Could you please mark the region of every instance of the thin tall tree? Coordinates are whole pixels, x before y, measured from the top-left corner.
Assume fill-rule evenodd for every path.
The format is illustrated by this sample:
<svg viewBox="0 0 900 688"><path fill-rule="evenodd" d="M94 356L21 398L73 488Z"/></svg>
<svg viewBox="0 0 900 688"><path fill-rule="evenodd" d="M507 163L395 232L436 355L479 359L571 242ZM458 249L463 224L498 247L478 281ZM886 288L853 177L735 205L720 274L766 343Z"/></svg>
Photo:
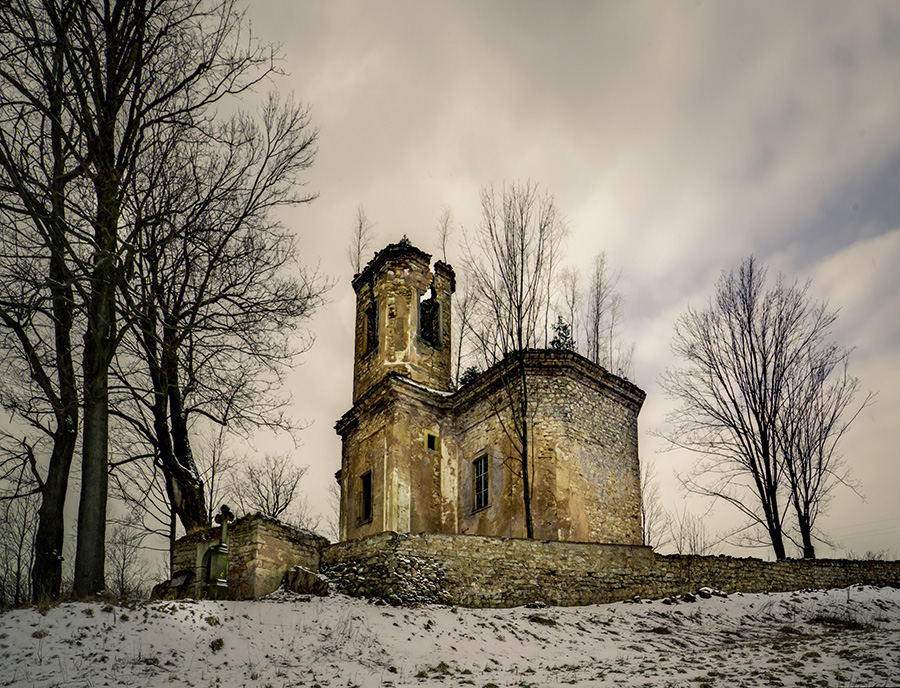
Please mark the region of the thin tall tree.
<svg viewBox="0 0 900 688"><path fill-rule="evenodd" d="M534 410L525 364L525 350L538 346L544 339L543 320L546 315L547 285L552 283L553 258L563 237L563 224L552 195L539 193L537 186L529 182L506 185L498 192L492 187L483 190L481 200L481 221L471 241L466 257L466 268L477 314L472 317L470 330L478 354L486 367L507 357L514 362L504 377L505 410L495 409L514 452L508 463L521 482L526 534L528 538L534 537L532 495L534 468L530 440Z"/></svg>
<svg viewBox="0 0 900 688"><path fill-rule="evenodd" d="M790 498L797 521L803 558L815 558L816 521L832 489L839 484L845 484L855 489L838 449L839 443L853 421L873 398L871 392L858 407L853 403L860 386L859 380L848 374L849 350L832 345L815 345L811 343L799 355L796 374L789 376L788 403L780 410L777 433L779 448L790 490Z"/></svg>

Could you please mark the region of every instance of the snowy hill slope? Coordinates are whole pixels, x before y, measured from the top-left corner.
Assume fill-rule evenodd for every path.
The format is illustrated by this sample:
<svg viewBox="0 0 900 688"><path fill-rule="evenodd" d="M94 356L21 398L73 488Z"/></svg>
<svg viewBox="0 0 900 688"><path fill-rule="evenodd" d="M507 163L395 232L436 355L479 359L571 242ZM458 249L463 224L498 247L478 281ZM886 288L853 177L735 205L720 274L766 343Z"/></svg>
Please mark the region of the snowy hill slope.
<svg viewBox="0 0 900 688"><path fill-rule="evenodd" d="M454 609L442 607L394 608L339 596L309 599L289 596L258 602L183 601L146 603L129 608L98 603L65 603L42 614L33 609L0 613L0 686L303 686L569 686L742 686L900 685L900 590L856 587L844 590L703 597L694 601L621 603L574 608Z"/></svg>

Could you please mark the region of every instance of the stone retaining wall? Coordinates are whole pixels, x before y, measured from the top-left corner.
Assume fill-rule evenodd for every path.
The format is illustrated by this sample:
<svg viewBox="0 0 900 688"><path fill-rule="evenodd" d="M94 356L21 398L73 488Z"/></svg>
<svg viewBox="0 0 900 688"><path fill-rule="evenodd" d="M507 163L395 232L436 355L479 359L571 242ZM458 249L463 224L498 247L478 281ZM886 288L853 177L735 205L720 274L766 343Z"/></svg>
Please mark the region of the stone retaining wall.
<svg viewBox="0 0 900 688"><path fill-rule="evenodd" d="M335 589L350 595L381 599L397 604L441 603L475 607L497 607L516 606L536 601L563 606L613 602L637 597L662 598L695 591L704 586L728 592L768 592L815 588L837 588L859 583L900 588L900 561L794 560L771 562L750 558L659 555L643 546L553 542L473 536L383 533L369 538L335 544L322 551L321 570L331 579Z"/></svg>

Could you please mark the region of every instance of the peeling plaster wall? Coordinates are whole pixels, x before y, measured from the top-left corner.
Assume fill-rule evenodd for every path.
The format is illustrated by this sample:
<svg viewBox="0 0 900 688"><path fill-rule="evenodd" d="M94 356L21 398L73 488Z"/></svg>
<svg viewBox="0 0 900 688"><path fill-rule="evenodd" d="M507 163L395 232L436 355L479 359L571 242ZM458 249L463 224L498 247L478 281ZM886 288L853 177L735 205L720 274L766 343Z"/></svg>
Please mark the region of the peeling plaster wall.
<svg viewBox="0 0 900 688"><path fill-rule="evenodd" d="M637 419L644 393L578 356L567 352L533 351L527 357L530 412L534 419L530 460L533 465L533 515L536 539L641 545L639 467L637 437ZM486 384L482 390L475 390L454 401L460 448L459 513L459 533L525 537L524 512L521 480L513 469L518 469L518 458L503 426L511 427L503 386ZM487 450L492 465L491 505L482 511L473 512L472 461Z"/></svg>
<svg viewBox="0 0 900 688"><path fill-rule="evenodd" d="M518 457L505 429L510 424L499 372L489 373L484 380L453 395L436 393L395 375L386 377L359 401L337 425L345 443L342 470L343 503L356 515L360 474L367 470L381 471L381 478L373 483L376 517L371 524L360 524L355 516L342 520L341 539L363 537L383 530L525 537L526 531ZM637 545L641 543L637 417L644 393L571 353L538 351L528 353L528 378L534 418L532 449L534 526L536 539ZM489 464L489 505L475 511L472 461L485 454ZM386 444L382 453L370 448L373 437ZM431 451L427 446L427 432L436 436L437 446Z"/></svg>

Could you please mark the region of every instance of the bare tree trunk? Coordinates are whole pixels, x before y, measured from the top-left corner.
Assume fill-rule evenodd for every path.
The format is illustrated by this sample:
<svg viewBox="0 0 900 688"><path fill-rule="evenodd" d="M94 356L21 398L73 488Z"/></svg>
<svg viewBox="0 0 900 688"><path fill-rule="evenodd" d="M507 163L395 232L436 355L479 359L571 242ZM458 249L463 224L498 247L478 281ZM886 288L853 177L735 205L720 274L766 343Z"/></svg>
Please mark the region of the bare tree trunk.
<svg viewBox="0 0 900 688"><path fill-rule="evenodd" d="M476 256L470 249L467 258L467 269L477 314L470 330L477 340L478 352L486 366L496 363L500 357L510 360L510 369L503 378L510 418L505 420L503 405L497 404L494 410L515 453L507 465L522 481L522 497L526 533L529 538L535 537L532 495L535 468L530 439L532 420L525 357L526 349L539 345L541 320L545 321L546 330L548 289L553 283L554 258L563 234L561 222L552 195L539 196L533 184L519 184L504 188L498 200L493 188L482 191L482 222L474 241L474 246L482 252Z"/></svg>
<svg viewBox="0 0 900 688"><path fill-rule="evenodd" d="M359 274L364 266L364 259L367 255L375 237L374 225L370 221L364 207L361 203L357 210L357 216L347 253L354 275Z"/></svg>
<svg viewBox="0 0 900 688"><path fill-rule="evenodd" d="M523 487L523 500L526 530L526 538L534 539L534 522L532 510L532 492L529 455L528 386L524 357L526 353L521 349L518 353L517 369L521 393L521 409L518 413L520 420L520 457Z"/></svg>
<svg viewBox="0 0 900 688"><path fill-rule="evenodd" d="M115 348L116 239L118 223L118 188L110 159L107 171L114 178L100 180L97 186L98 215L95 230L96 251L84 351L84 428L82 448L82 483L79 508L73 594L82 598L96 594L104 589L105 541L106 512L108 492L109 400L108 378L109 367Z"/></svg>
<svg viewBox="0 0 900 688"><path fill-rule="evenodd" d="M207 511L203 484L199 477L198 471L192 454L181 393L178 371L178 359L173 353L175 346L173 328L166 327L164 336L163 365L167 382L169 418L172 439L173 461L167 466L170 480L174 481L178 488L178 500L173 503L185 529L189 533L209 525L206 519Z"/></svg>
<svg viewBox="0 0 900 688"><path fill-rule="evenodd" d="M74 316L73 308L74 298L68 270L65 264L65 232L63 196L64 186L63 154L61 148L61 138L55 122L50 129L55 163L51 194L54 218L50 227L50 250L49 278L54 320L55 363L58 388L58 398L55 405L56 425L47 473L42 485L38 527L35 539L35 554L32 572L32 599L35 604L42 604L59 599L62 580L62 555L65 530L64 510L70 470L76 446L79 420L79 403L71 340Z"/></svg>
<svg viewBox="0 0 900 688"><path fill-rule="evenodd" d="M33 5L5 9L2 23L3 67L3 94L21 94L5 105L16 109L17 125L3 130L0 165L7 188L22 207L12 210L34 233L35 238L20 245L37 246L38 260L47 260L47 275L39 274L38 291L49 293L53 343L48 351L39 350L44 334L27 332L35 327L33 318L45 313L42 306L22 304L26 317L12 316L16 309L0 312L0 321L14 332L29 365L31 377L40 389L41 401L51 412L39 411L28 420L51 437L51 447L45 478L34 464L31 469L41 495L31 577L32 598L37 604L59 598L64 530L64 507L70 468L77 442L79 406L71 340L74 320L75 301L67 259L66 187L78 169L71 146L67 146L63 106L64 90L64 50L62 36L70 23L72 11L62 12L59 19L60 32L44 41L32 40L32 30L43 23L33 15L41 10ZM24 151L36 151L47 160L30 158ZM53 427L44 427L42 417L53 417ZM26 63L34 67L34 74L24 74ZM45 363L53 360L53 372L44 369ZM13 116L4 112L4 122L14 122ZM32 103L32 107L22 109L20 100Z"/></svg>

